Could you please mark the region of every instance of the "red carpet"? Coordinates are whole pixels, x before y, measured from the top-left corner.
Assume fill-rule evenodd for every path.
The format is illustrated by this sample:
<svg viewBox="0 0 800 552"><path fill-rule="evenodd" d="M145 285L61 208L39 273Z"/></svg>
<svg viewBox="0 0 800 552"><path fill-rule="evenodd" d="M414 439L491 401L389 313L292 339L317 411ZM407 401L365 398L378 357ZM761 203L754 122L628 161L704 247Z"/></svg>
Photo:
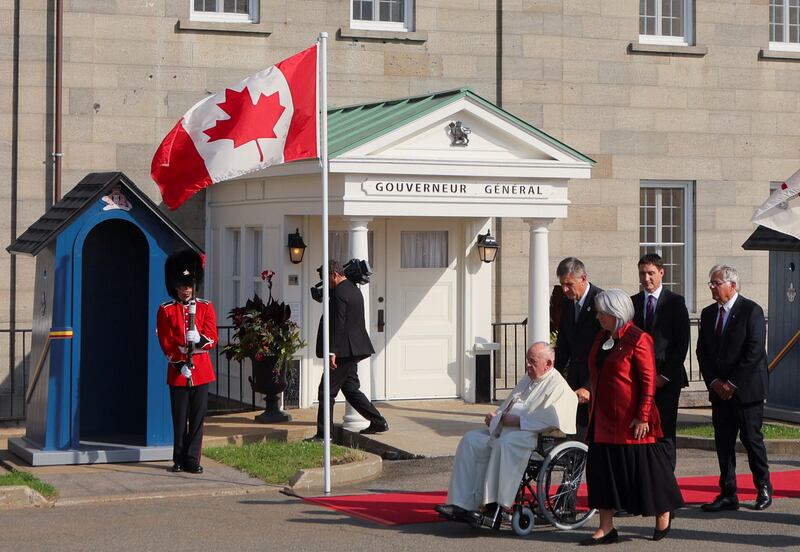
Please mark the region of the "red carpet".
<svg viewBox="0 0 800 552"><path fill-rule="evenodd" d="M386 526L444 521L433 509L435 505L444 503L446 499L446 491L430 491L428 492L406 492L303 498L308 502L313 503ZM689 504L699 504L711 501L718 493L718 476L680 477L679 482L685 502ZM774 490L774 498L800 498L800 469L772 473L771 477ZM755 492L750 474L742 474L737 477L740 500L745 502L755 500ZM585 498L585 484L579 490L579 497Z"/></svg>

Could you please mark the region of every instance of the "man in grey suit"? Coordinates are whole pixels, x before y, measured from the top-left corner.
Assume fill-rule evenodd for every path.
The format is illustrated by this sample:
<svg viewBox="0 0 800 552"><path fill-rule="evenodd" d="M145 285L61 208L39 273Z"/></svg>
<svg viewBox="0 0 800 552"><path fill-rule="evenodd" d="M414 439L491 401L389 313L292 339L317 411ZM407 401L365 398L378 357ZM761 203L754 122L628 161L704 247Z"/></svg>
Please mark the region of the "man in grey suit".
<svg viewBox="0 0 800 552"><path fill-rule="evenodd" d="M681 389L688 386L688 379L684 365L690 343L690 329L688 312L683 296L673 292L662 285L664 273L663 260L659 255L652 253L641 257L638 263L639 278L642 290L631 297L634 307L634 323L653 337L657 372L655 402L661 417L661 425L664 436L661 440L669 455L673 470L676 466L676 431L678 407Z"/></svg>
<svg viewBox="0 0 800 552"><path fill-rule="evenodd" d="M577 430L576 438L584 441L588 422L588 409L591 388L588 364L588 356L594 340L600 329L594 303L595 297L602 289L590 283L583 262L574 257L567 257L560 262L556 271L564 296L561 305L561 313L556 344L555 368L559 370L576 393L579 403L576 420Z"/></svg>
<svg viewBox="0 0 800 552"><path fill-rule="evenodd" d="M765 344L766 338L766 323L762 307L739 294L739 275L735 268L725 265L716 265L710 270L708 285L715 303L702 310L696 353L700 369L709 391L716 449L720 470L720 493L715 500L700 507L705 511L736 510L739 506L737 493L735 449L737 434L745 448L757 495L754 510L764 510L773 502L767 454L763 439L762 428L764 405L768 389L768 375Z"/></svg>
<svg viewBox="0 0 800 552"><path fill-rule="evenodd" d="M358 288L343 275L343 269L337 261L329 260L329 276L330 292L329 296L330 336L330 409L332 414L336 396L341 390L349 404L371 424L360 433L369 434L388 431L388 424L385 419L360 389L357 367L358 362L374 354L374 349L365 326L364 299ZM318 392L319 406L317 418L317 432L313 439L324 437L324 388L321 380ZM316 344L316 354L319 359L323 357L323 326L320 318Z"/></svg>

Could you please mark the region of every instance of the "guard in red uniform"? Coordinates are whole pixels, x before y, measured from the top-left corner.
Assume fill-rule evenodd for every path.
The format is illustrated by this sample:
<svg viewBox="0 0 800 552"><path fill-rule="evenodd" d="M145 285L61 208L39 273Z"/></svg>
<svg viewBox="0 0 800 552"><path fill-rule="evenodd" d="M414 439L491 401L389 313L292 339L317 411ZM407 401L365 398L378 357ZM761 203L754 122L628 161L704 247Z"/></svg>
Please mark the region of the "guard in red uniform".
<svg viewBox="0 0 800 552"><path fill-rule="evenodd" d="M208 403L208 384L216 379L209 353L217 344L218 337L215 311L212 302L194 297L195 288L203 281L203 264L200 255L191 250L183 250L170 255L165 266L165 285L172 299L160 305L157 317L157 331L159 342L168 360L167 382L170 387L170 396L174 435L173 472L203 473L203 469L200 463L204 420Z"/></svg>

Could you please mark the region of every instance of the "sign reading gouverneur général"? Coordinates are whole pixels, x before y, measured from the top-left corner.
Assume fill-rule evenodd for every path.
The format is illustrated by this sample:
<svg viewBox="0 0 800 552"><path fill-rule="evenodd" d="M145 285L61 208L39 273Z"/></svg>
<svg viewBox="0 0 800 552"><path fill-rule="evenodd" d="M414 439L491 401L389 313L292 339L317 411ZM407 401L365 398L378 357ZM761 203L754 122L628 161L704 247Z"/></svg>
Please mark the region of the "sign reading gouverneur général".
<svg viewBox="0 0 800 552"><path fill-rule="evenodd" d="M552 189L551 185L514 182L469 182L422 181L400 180L367 180L362 183L362 189L367 195L386 196L419 197L469 197L494 198L546 199L551 195Z"/></svg>

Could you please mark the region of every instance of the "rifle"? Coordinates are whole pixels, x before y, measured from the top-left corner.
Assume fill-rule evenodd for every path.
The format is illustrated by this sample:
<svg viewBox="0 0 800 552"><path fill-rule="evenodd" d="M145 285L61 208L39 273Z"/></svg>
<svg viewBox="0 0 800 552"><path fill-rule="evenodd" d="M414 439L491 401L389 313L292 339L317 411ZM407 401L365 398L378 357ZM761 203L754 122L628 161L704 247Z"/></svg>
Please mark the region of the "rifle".
<svg viewBox="0 0 800 552"><path fill-rule="evenodd" d="M188 309L189 313L189 318L188 322L189 330L196 330L196 302L194 293L194 286L192 289L192 298L189 303ZM192 387L193 383L191 373L194 368L192 358L193 355L194 343L188 342L186 343L187 349L187 361L186 365L189 370L190 374L187 380L187 387Z"/></svg>

